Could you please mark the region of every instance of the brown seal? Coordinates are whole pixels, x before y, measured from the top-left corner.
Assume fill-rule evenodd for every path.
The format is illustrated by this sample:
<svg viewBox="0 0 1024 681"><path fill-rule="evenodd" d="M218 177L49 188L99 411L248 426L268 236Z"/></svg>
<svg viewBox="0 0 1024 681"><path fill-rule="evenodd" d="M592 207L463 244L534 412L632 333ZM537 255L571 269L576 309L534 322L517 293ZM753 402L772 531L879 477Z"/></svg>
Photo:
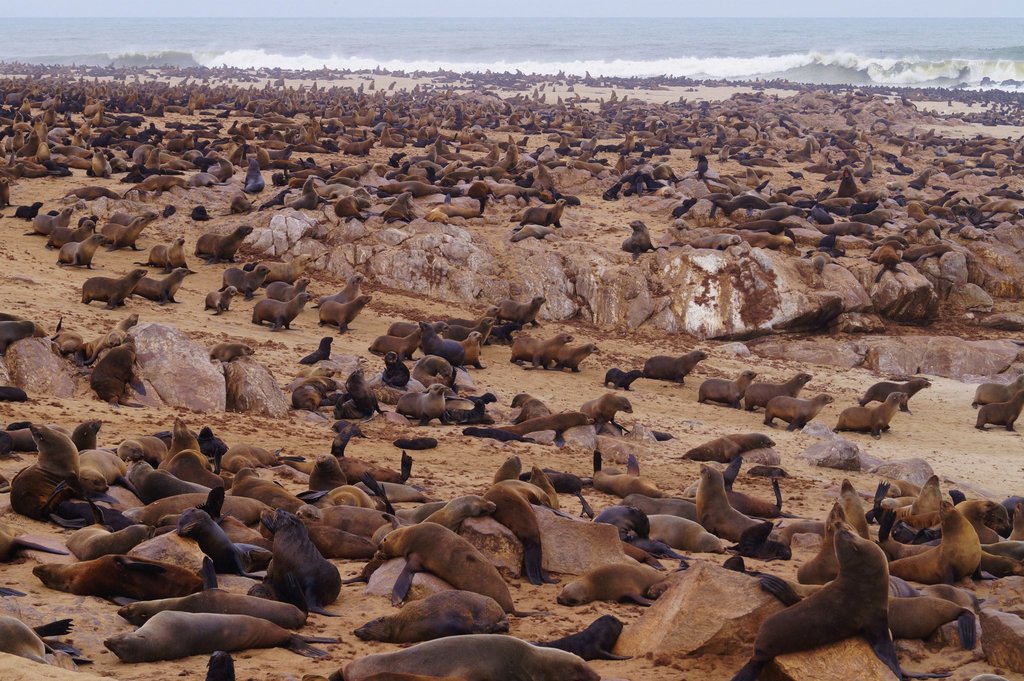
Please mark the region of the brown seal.
<svg viewBox="0 0 1024 681"><path fill-rule="evenodd" d="M74 210L74 207L66 207L60 211L59 215L37 214L32 220L31 226L33 231L29 234L35 234L47 236L57 227L67 227L70 222L70 218Z"/></svg>
<svg viewBox="0 0 1024 681"><path fill-rule="evenodd" d="M69 550L81 561L89 561L106 555L117 554L126 554L133 548L152 536L152 528L142 525L131 525L116 532L109 531L106 527L99 525L92 525L75 531L68 539L66 543Z"/></svg>
<svg viewBox="0 0 1024 681"><path fill-rule="evenodd" d="M136 269L121 278L93 277L86 280L82 287L82 303L87 304L95 300L106 302L106 309L112 310L125 304L125 300L132 294L137 284L148 273L143 269Z"/></svg>
<svg viewBox="0 0 1024 681"><path fill-rule="evenodd" d="M282 329L291 329L290 324L298 315L307 302L313 299L310 293L301 293L285 304L279 301L265 299L258 302L254 307L252 317L252 324L261 325L265 321L270 323L272 332Z"/></svg>
<svg viewBox="0 0 1024 681"><path fill-rule="evenodd" d="M582 361L592 354L600 352L595 344L584 344L579 346L563 346L559 351L556 357L555 368L559 370L567 368L574 372L579 372L579 366Z"/></svg>
<svg viewBox="0 0 1024 681"><path fill-rule="evenodd" d="M431 420L436 419L440 420L442 424L450 423L447 411L445 395L446 387L440 384L432 384L425 393L406 393L400 397L396 405L395 412L418 421L420 425L427 425Z"/></svg>
<svg viewBox="0 0 1024 681"><path fill-rule="evenodd" d="M271 480L260 478L252 468L243 468L237 472L233 480L231 490L231 497L243 496L258 500L272 508L293 512L305 504L303 500L288 492L281 486Z"/></svg>
<svg viewBox="0 0 1024 681"><path fill-rule="evenodd" d="M495 319L490 316L485 316L474 324L468 325L462 325L454 323L451 321L446 322L447 327L443 332L435 329L438 333L442 333L448 339L460 341L467 339L469 334L475 331L481 334L483 341L486 341L494 325Z"/></svg>
<svg viewBox="0 0 1024 681"><path fill-rule="evenodd" d="M878 439L883 431L889 430L889 423L899 408L906 400L906 393L895 392L890 394L882 404L875 408L859 407L850 407L841 412L835 430L839 431L870 432L873 438Z"/></svg>
<svg viewBox="0 0 1024 681"><path fill-rule="evenodd" d="M204 310L215 309L214 317L229 310L231 299L238 294L238 289L234 286L229 286L219 291L210 292L205 299Z"/></svg>
<svg viewBox="0 0 1024 681"><path fill-rule="evenodd" d="M739 235L733 234L715 234L691 240L689 244L692 248L697 249L724 250L732 246L740 244L743 240Z"/></svg>
<svg viewBox="0 0 1024 681"><path fill-rule="evenodd" d="M473 634L458 636L450 636L417 644L394 652L374 654L348 663L342 671L331 675L329 681L453 681L457 679L529 679L533 681L599 681L600 675L574 654L562 650L535 646L514 637L500 634Z"/></svg>
<svg viewBox="0 0 1024 681"><path fill-rule="evenodd" d="M246 615L263 619L287 629L299 629L306 623L307 615L291 604L245 595L233 593L219 589L208 589L184 597L152 600L128 604L120 608L116 613L121 617L135 626L142 626L158 613L166 611Z"/></svg>
<svg viewBox="0 0 1024 681"><path fill-rule="evenodd" d="M455 590L437 593L406 605L395 615L380 617L370 621L355 630L356 636L363 640L393 643L414 643L455 635L508 633L509 627L508 616L492 598L468 591Z"/></svg>
<svg viewBox="0 0 1024 681"><path fill-rule="evenodd" d="M334 602L340 593L341 579L336 567L325 559L314 546L304 525L296 516L278 507L276 512L263 514L262 524L273 533L273 558L268 568L263 587L271 590L276 600L292 603L304 611L333 616L323 608Z"/></svg>
<svg viewBox="0 0 1024 681"><path fill-rule="evenodd" d="M684 379L694 368L700 362L707 358L706 353L698 350L679 357L663 356L655 356L646 360L643 369L643 377L651 379L673 381L681 385L684 383Z"/></svg>
<svg viewBox="0 0 1024 681"><path fill-rule="evenodd" d="M312 255L303 254L295 257L291 260L283 263L279 262L271 262L267 263L270 269L265 282L267 284L278 282L284 282L288 284L294 284L297 279L303 275L309 263L312 259Z"/></svg>
<svg viewBox="0 0 1024 681"><path fill-rule="evenodd" d="M874 280L876 284L880 281L883 275L888 271L894 274L898 273L898 266L902 261L901 251L891 244L884 244L873 252L869 259L874 262L880 264L880 268Z"/></svg>
<svg viewBox="0 0 1024 681"><path fill-rule="evenodd" d="M560 219L567 204L566 200L560 198L553 206L537 206L528 208L522 212L521 217L514 216L510 218L509 222L514 222L518 221L520 226L523 226L532 224L546 227L551 226L561 228Z"/></svg>
<svg viewBox="0 0 1024 681"><path fill-rule="evenodd" d="M406 565L394 586L393 603L404 601L412 582L414 572L426 571L444 580L457 589L470 591L490 597L497 602L504 612L515 614L515 608L507 586L495 567L472 545L465 539L443 526L435 523L423 523L399 528L386 535L378 547L378 556L384 559L401 557L406 559Z"/></svg>
<svg viewBox="0 0 1024 681"><path fill-rule="evenodd" d="M702 464L696 498L697 520L705 529L719 537L738 543L745 532L763 524L737 511L730 505L726 491L722 473L706 464Z"/></svg>
<svg viewBox="0 0 1024 681"><path fill-rule="evenodd" d="M180 597L203 590L203 582L200 577L185 568L150 560L119 555L110 555L91 560L68 565L54 564L37 565L32 572L48 588L84 596L95 596L105 598L125 597L140 600Z"/></svg>
<svg viewBox="0 0 1024 681"><path fill-rule="evenodd" d="M983 553L977 533L965 517L948 501L943 500L939 509L942 534L941 542L938 546L930 547L919 553L894 560L889 565L889 573L906 580L924 584L938 584L955 582L974 574L981 562ZM884 537L880 536L879 541L884 541Z"/></svg>
<svg viewBox="0 0 1024 681"><path fill-rule="evenodd" d="M113 405L119 405L134 407L143 406L136 403L128 402L128 387L133 386L140 392L141 383L135 370L136 350L134 342L130 337L120 345L110 350L97 362L90 378L90 386L100 399Z"/></svg>
<svg viewBox="0 0 1024 681"><path fill-rule="evenodd" d="M523 435L544 430L553 430L560 433L569 428L582 425L589 425L593 423L593 419L583 413L570 411L526 420L514 425L504 426L498 429L518 435Z"/></svg>
<svg viewBox="0 0 1024 681"><path fill-rule="evenodd" d="M413 332L420 329L419 322L394 322L388 328L387 335L397 337L403 337L407 336ZM449 325L445 322L441 321L429 322L429 326L433 329L436 334L445 334L449 329Z"/></svg>
<svg viewBox="0 0 1024 681"><path fill-rule="evenodd" d="M771 399L765 407L765 413L764 424L771 426L776 418L788 423L787 431L794 431L802 428L815 418L826 405L833 403L833 398L826 394L820 394L810 400L780 395Z"/></svg>
<svg viewBox="0 0 1024 681"><path fill-rule="evenodd" d="M82 241L68 243L60 248L57 264L92 269L91 263L96 251L100 245L106 243L106 237L101 234L93 234Z"/></svg>
<svg viewBox="0 0 1024 681"><path fill-rule="evenodd" d="M534 298L528 303L519 303L513 300L508 299L500 301L497 306L497 310L495 316L496 321L505 321L516 322L524 325L528 323L536 327L538 325L536 318L541 306L547 301L544 297L540 296Z"/></svg>
<svg viewBox="0 0 1024 681"><path fill-rule="evenodd" d="M150 266L163 268L165 273L169 273L176 268L188 268L185 258L185 251L184 249L185 237L177 237L174 241L169 244L161 244L155 245L150 249L146 263L136 263Z"/></svg>
<svg viewBox="0 0 1024 681"><path fill-rule="evenodd" d="M890 393L897 392L906 393L906 399L900 406L900 411L909 413L908 401L920 390L931 387L931 382L923 378L913 378L903 383L884 382L877 383L868 388L864 395L859 401L859 405L863 407L872 402L884 402Z"/></svg>
<svg viewBox="0 0 1024 681"><path fill-rule="evenodd" d="M756 376L756 372L748 370L742 372L735 381L714 378L705 380L700 386L698 392L698 403L704 403L710 401L728 405L738 410L741 406L741 400L747 388Z"/></svg>
<svg viewBox="0 0 1024 681"><path fill-rule="evenodd" d="M833 506L824 523L824 529L823 540L816 555L800 566L797 572L797 581L802 584L825 584L837 577L839 570L839 565L835 549L835 532L836 524L846 520L845 512L842 506L837 502Z"/></svg>
<svg viewBox="0 0 1024 681"><path fill-rule="evenodd" d="M124 440L118 445L116 453L123 461L130 462L138 460L145 460L156 468L167 454L168 450L167 445L160 439L153 436L140 436L138 437Z"/></svg>
<svg viewBox="0 0 1024 681"><path fill-rule="evenodd" d="M513 421L513 424L518 424L528 420L552 415L551 410L540 400L526 393L521 393L514 396L510 407L521 409L519 413Z"/></svg>
<svg viewBox="0 0 1024 681"><path fill-rule="evenodd" d="M123 662L135 663L177 659L219 651L228 652L258 648L283 647L306 657L325 657L326 653L307 645L312 642L335 642L336 639L302 637L265 619L237 614L194 613L167 610L156 614L134 632L119 634L104 640L104 645Z"/></svg>
<svg viewBox="0 0 1024 681"><path fill-rule="evenodd" d="M132 294L151 300L159 304L178 303L174 298L184 279L191 272L186 268L177 268L164 278L160 280L155 280L147 277L140 279L133 290Z"/></svg>
<svg viewBox="0 0 1024 681"><path fill-rule="evenodd" d="M106 249L113 251L127 247L133 250L140 250L136 244L136 242L142 231L158 215L154 213L149 213L145 215L135 217L126 225L109 222L102 227L102 233L109 241Z"/></svg>
<svg viewBox="0 0 1024 681"><path fill-rule="evenodd" d="M744 410L753 411L758 408L764 408L772 398L778 396L797 397L802 389L812 378L811 374L799 373L788 381L780 384L753 382L746 390L744 394Z"/></svg>
<svg viewBox="0 0 1024 681"><path fill-rule="evenodd" d="M1024 390L1024 373L1021 373L1014 381L1009 384L993 383L983 383L977 388L972 406L976 408L981 405L1004 402L1010 401L1019 390Z"/></svg>
<svg viewBox="0 0 1024 681"><path fill-rule="evenodd" d="M489 515L495 510L495 504L479 496L473 495L456 497L422 519L422 522L429 522L439 524L453 531L457 532L463 520L467 518Z"/></svg>
<svg viewBox="0 0 1024 681"><path fill-rule="evenodd" d="M325 302L332 300L336 302L343 303L349 302L361 294L361 284L364 279L363 275L359 274L353 274L347 279L345 288L338 293L330 296L322 296L317 300L317 304L321 305Z"/></svg>
<svg viewBox="0 0 1024 681"><path fill-rule="evenodd" d="M341 468L336 457L329 454L321 454L316 457L313 468L309 475L308 488L314 491L329 491L335 488L348 484L348 480Z"/></svg>
<svg viewBox="0 0 1024 681"><path fill-rule="evenodd" d="M301 277L292 284L282 281L273 282L265 286L265 294L267 298L284 302L288 301L295 297L298 293L305 292L310 282L307 277Z"/></svg>
<svg viewBox="0 0 1024 681"><path fill-rule="evenodd" d="M985 430L985 426L989 424L1005 426L1007 431L1014 431L1014 424L1024 407L1024 389L1016 392L1011 399L1005 402L997 402L985 404L979 409L975 427L980 430Z"/></svg>
<svg viewBox="0 0 1024 681"><path fill-rule="evenodd" d="M484 369L480 361L480 356L482 349L483 334L478 331L472 331L465 340L457 341L463 348L463 355L462 366L471 366L478 369Z"/></svg>
<svg viewBox="0 0 1024 681"><path fill-rule="evenodd" d="M37 632L17 618L8 616L0 616L0 653L16 656L44 665L49 664L53 660L52 649L42 640ZM66 621L70 626L70 619Z"/></svg>
<svg viewBox="0 0 1024 681"><path fill-rule="evenodd" d="M624 498L633 494L640 494L652 498L664 496L655 483L640 476L639 465L634 455L629 456L627 466L627 472L623 474L617 473L609 473L603 470L602 454L596 449L593 454L593 485L596 490Z"/></svg>
<svg viewBox="0 0 1024 681"><path fill-rule="evenodd" d="M163 498L139 508L130 509L124 514L137 522L154 527L169 517L175 517L186 509L206 503L210 494L206 492L192 492ZM223 500L222 515L231 516L248 525L258 523L262 513L271 509L267 505L256 499L229 495Z"/></svg>
<svg viewBox="0 0 1024 681"><path fill-rule="evenodd" d="M95 224L91 219L83 218L78 227L74 228L69 227L60 227L53 230L49 235L46 246L48 248L60 248L69 243L80 242L84 240L95 233Z"/></svg>
<svg viewBox="0 0 1024 681"><path fill-rule="evenodd" d="M371 295L362 295L347 303L340 303L329 301L319 307L319 326L334 325L338 327L339 334L349 330L348 326L371 300Z"/></svg>
<svg viewBox="0 0 1024 681"><path fill-rule="evenodd" d="M212 264L223 262L234 262L235 256L245 237L252 233L252 226L242 226L238 227L226 236L214 233L207 233L202 235L197 239L194 254Z"/></svg>
<svg viewBox="0 0 1024 681"><path fill-rule="evenodd" d="M552 365L557 362L558 354L564 346L574 339L570 334L563 332L543 341L530 336L517 336L512 342L510 362L520 364L524 361L531 361L534 368L540 367L547 369Z"/></svg>
<svg viewBox="0 0 1024 681"><path fill-rule="evenodd" d="M26 320L12 320L8 321L0 321L0 354L4 353L11 344L19 340L30 338L42 335L38 333L39 328L34 322Z"/></svg>
<svg viewBox="0 0 1024 681"><path fill-rule="evenodd" d="M618 425L615 421L615 417L618 412L633 413L632 405L627 397L614 393L606 393L600 397L585 403L580 407L579 411L591 417L595 424L608 423Z"/></svg>
<svg viewBox="0 0 1024 681"><path fill-rule="evenodd" d="M37 448L38 455L34 463L21 470L11 482L10 504L15 512L27 517L43 521L49 521L50 508L55 501L53 496L59 484L66 482L77 483L79 472L78 450L69 436L49 426L31 424L28 429Z"/></svg>
<svg viewBox="0 0 1024 681"><path fill-rule="evenodd" d="M253 356L254 350L247 344L232 342L223 342L216 345L211 348L209 354L211 360L215 360L226 363L247 356Z"/></svg>
<svg viewBox="0 0 1024 681"><path fill-rule="evenodd" d="M239 292L243 293L245 300L251 300L254 294L264 283L270 271L269 265L260 262L250 271L246 271L240 268L227 268L222 275L222 291L233 285Z"/></svg>
<svg viewBox="0 0 1024 681"><path fill-rule="evenodd" d="M522 490L520 480L496 482L482 497L494 504L495 508L491 515L496 521L510 530L523 545L523 557L522 561L523 573L531 584L537 585L554 582L543 569L540 531L536 516L530 504L541 500L531 490Z"/></svg>
<svg viewBox="0 0 1024 681"><path fill-rule="evenodd" d="M422 336L422 331L418 326L417 329L407 336L402 337L398 337L387 335L377 337L369 347L369 352L380 355L385 355L390 352L397 354L400 360L408 359L412 359L416 351L419 347Z"/></svg>
<svg viewBox="0 0 1024 681"><path fill-rule="evenodd" d="M956 508L971 524L978 534L980 542L984 545L1001 542L1003 535L1008 535L1012 528L1006 508L1001 504L985 499L971 499L956 504Z"/></svg>
<svg viewBox="0 0 1024 681"><path fill-rule="evenodd" d="M773 447L776 443L766 435L756 433L738 434L725 436L700 445L687 451L682 458L697 461L712 461L720 463L729 463L737 456L747 451L758 449Z"/></svg>
<svg viewBox="0 0 1024 681"><path fill-rule="evenodd" d="M648 520L650 527L649 535L651 539L661 541L675 549L698 552L719 553L725 553L725 547L719 538L708 532L697 522L673 515L657 514L648 515Z"/></svg>
<svg viewBox="0 0 1024 681"><path fill-rule="evenodd" d="M560 605L575 606L597 601L630 602L645 606L654 604L648 597L652 587L666 580L666 573L645 565L612 564L598 567L588 572L581 577L568 583L558 594L557 601Z"/></svg>

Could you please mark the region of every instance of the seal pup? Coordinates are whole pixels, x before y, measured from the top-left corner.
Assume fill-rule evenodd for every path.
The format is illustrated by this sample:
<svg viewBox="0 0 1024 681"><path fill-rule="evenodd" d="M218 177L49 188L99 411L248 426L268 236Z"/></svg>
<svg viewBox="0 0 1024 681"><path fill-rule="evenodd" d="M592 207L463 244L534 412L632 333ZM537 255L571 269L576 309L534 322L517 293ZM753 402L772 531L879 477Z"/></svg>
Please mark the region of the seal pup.
<svg viewBox="0 0 1024 681"><path fill-rule="evenodd" d="M741 373L735 381L713 378L705 380L700 386L698 392L698 403L702 404L710 401L724 404L736 409L741 409L740 401L753 380L757 376L756 372L746 370Z"/></svg>
<svg viewBox="0 0 1024 681"><path fill-rule="evenodd" d="M317 349L311 353L300 359L298 363L304 365L313 365L321 361L330 359L331 347L333 341L333 337L328 336L321 339Z"/></svg>
<svg viewBox="0 0 1024 681"><path fill-rule="evenodd" d="M586 661L597 660L619 660L632 659L628 656L621 656L615 655L611 652L615 645L623 628L623 623L611 615L604 615L592 622L585 630L551 641L533 644L542 647L556 648L574 654Z"/></svg>
<svg viewBox="0 0 1024 681"><path fill-rule="evenodd" d="M86 280L82 286L82 304L88 304L95 300L107 303L106 309L111 310L124 305L127 298L132 295L138 282L148 274L145 269L134 269L122 278L94 277Z"/></svg>
<svg viewBox="0 0 1024 681"><path fill-rule="evenodd" d="M217 316L224 312L228 311L232 298L238 294L238 289L234 286L228 286L221 290L210 292L206 297L204 305L204 311L212 309L215 311L213 316Z"/></svg>

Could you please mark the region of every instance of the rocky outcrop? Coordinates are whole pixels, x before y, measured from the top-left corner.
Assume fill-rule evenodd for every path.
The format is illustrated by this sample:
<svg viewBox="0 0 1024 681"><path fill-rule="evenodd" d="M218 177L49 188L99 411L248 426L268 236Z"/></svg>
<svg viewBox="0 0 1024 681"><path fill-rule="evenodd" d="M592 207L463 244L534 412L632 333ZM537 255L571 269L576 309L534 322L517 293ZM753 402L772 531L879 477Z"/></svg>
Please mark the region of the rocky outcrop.
<svg viewBox="0 0 1024 681"><path fill-rule="evenodd" d="M53 353L50 340L38 338L27 338L11 343L3 357L13 385L24 390L31 396L41 395L64 398L73 396L76 384L70 365Z"/></svg>
<svg viewBox="0 0 1024 681"><path fill-rule="evenodd" d="M838 436L833 436L812 444L799 455L816 466L849 471L857 471L861 470L860 448L851 441Z"/></svg>
<svg viewBox="0 0 1024 681"><path fill-rule="evenodd" d="M152 385L163 402L171 406L182 407L201 412L222 411L226 409L226 391L224 374L220 367L212 365L206 348L190 339L187 334L172 326L155 323L142 323L130 330L129 334L134 338L137 352L137 363L141 370L142 377Z"/></svg>

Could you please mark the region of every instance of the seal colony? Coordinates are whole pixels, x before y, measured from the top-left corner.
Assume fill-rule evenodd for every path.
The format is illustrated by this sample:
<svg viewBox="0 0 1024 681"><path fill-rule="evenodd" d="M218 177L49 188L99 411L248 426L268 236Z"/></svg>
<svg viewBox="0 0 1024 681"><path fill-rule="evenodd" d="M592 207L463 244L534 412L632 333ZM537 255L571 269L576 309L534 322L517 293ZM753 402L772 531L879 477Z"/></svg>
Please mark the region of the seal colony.
<svg viewBox="0 0 1024 681"><path fill-rule="evenodd" d="M13 383L0 434L0 491L13 505L0 522L0 595L16 611L31 600L15 651L36 662L71 646L103 673L130 680L188 673L209 673L258 676L270 668L312 678L375 678L380 671L465 680L489 676L508 666L533 679L752 677L762 668L821 659L810 644L843 640L859 646L840 672L855 677L872 656L887 670L970 676L1008 667L982 643L984 617L1011 616L1021 573L1019 484L1008 470L1020 401L1013 367L981 388L944 378L837 370L806 360L795 343L785 360L767 360L643 323L627 329L591 316L565 322L568 298L544 277L525 277L462 305L451 293L462 271L429 269L430 286L404 296L394 286L420 266L333 259L373 240L380 254L428 228L470 234L475 249L502 248L510 268L522 257L613 252L624 267L647 268L692 253L733 266L774 257L797 268L808 295L832 276L867 286L872 314L895 335L901 311L879 303L884 290L955 269L957 256L983 269L971 242L997 248L1019 232L1018 149L1012 141L956 139L905 103L850 91L817 94L834 111L825 125L809 99L746 94L719 103L654 105L618 91L599 100L507 75L490 77L501 96L451 91L446 80L388 91L370 76L350 90L317 73L315 86L251 89L236 71L178 85L150 82L1 79L4 198L31 222L2 209L10 276L0 294L1 381ZM670 649L620 655L652 617L664 629L749 615L750 636L714 653ZM165 325L181 332L163 354L188 359L170 377L192 397L204 389L187 362L225 377L226 409L185 407L155 372L151 336ZM718 611L665 611L697 573L772 607L754 616L723 600ZM815 467L803 454L835 425L860 451L855 471ZM46 628L75 606L98 618L95 631ZM266 236L273 220L308 218L302 237ZM988 275L1002 311L1018 312L1013 285ZM923 316L952 324L961 308L948 300ZM951 460L934 439L942 435L972 455ZM836 318L828 313L792 328L823 330ZM874 471L871 460L926 459ZM276 413L256 411L276 395L284 406ZM842 626L824 624L824 611L844 613ZM819 636L802 644L793 633L807 628ZM866 111L874 124L854 132ZM437 243L429 257L453 253Z"/></svg>

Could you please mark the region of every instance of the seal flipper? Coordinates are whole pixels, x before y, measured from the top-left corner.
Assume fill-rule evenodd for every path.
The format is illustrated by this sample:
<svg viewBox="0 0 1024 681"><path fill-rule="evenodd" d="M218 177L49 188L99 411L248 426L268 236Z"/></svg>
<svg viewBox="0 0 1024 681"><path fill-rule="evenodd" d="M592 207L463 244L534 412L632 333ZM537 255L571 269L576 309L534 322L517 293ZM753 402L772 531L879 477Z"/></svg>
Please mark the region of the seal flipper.
<svg viewBox="0 0 1024 681"><path fill-rule="evenodd" d="M557 583L557 581L549 576L544 570L542 566L542 559L541 544L536 541L523 541L524 552L523 561L524 572L531 584L536 585Z"/></svg>
<svg viewBox="0 0 1024 681"><path fill-rule="evenodd" d="M977 628L976 619L973 613L969 612L964 612L957 618L957 627L962 647L966 650L973 650L976 644L977 636Z"/></svg>
<svg viewBox="0 0 1024 681"><path fill-rule="evenodd" d="M874 522L880 518L882 512L881 503L886 497L890 488L890 482L881 481L876 489L873 502L872 509L865 514L866 521L870 523Z"/></svg>
<svg viewBox="0 0 1024 681"><path fill-rule="evenodd" d="M69 618L59 620L33 628L36 634L40 637L50 637L67 635L73 628L73 620Z"/></svg>
<svg viewBox="0 0 1024 681"><path fill-rule="evenodd" d="M576 494L579 499L581 503L582 508L581 515L586 515L588 518L593 519L595 514L592 508L587 501L583 495L581 491Z"/></svg>
<svg viewBox="0 0 1024 681"><path fill-rule="evenodd" d="M363 483L374 495L381 499L385 507L385 512L396 516L396 512L388 498L384 489L369 473L365 473L360 477Z"/></svg>
<svg viewBox="0 0 1024 681"><path fill-rule="evenodd" d="M904 675L901 669L887 621L878 624L874 630L865 629L862 633L879 659L889 667L897 677L902 679Z"/></svg>
<svg viewBox="0 0 1024 681"><path fill-rule="evenodd" d="M622 661L632 659L632 656L618 656L604 650L597 650L592 659L615 661Z"/></svg>
<svg viewBox="0 0 1024 681"><path fill-rule="evenodd" d="M69 555L67 551L50 547L35 543L22 540L16 537L12 542L12 546L18 549L34 550L46 553L61 555Z"/></svg>
<svg viewBox="0 0 1024 681"><path fill-rule="evenodd" d="M627 459L627 474L633 476L640 476L640 470L639 463L635 455L630 454Z"/></svg>
<svg viewBox="0 0 1024 681"><path fill-rule="evenodd" d="M307 503L314 503L321 499L329 493L328 491L323 491L308 490L297 493L296 497Z"/></svg>
<svg viewBox="0 0 1024 681"><path fill-rule="evenodd" d="M0 596L9 597L21 597L27 595L24 593L11 588L0 587Z"/></svg>
<svg viewBox="0 0 1024 681"><path fill-rule="evenodd" d="M757 681L761 671L766 665L768 661L759 659L754 657L733 677L731 681Z"/></svg>
<svg viewBox="0 0 1024 681"><path fill-rule="evenodd" d="M327 657L328 653L309 645L309 643L305 638L298 635L292 635L281 647L305 657L317 659ZM325 639L317 642L337 642L336 639Z"/></svg>
<svg viewBox="0 0 1024 681"><path fill-rule="evenodd" d="M202 568L200 574L202 578L204 590L218 588L217 576L213 560L208 556L204 556Z"/></svg>
<svg viewBox="0 0 1024 681"><path fill-rule="evenodd" d="M646 598L638 594L630 594L623 597L623 601L635 603L644 607L648 607L654 604L654 601Z"/></svg>
<svg viewBox="0 0 1024 681"><path fill-rule="evenodd" d="M225 489L222 487L212 488L208 496L206 502L196 507L197 508L206 512L215 522L219 520L222 514L222 509L225 498Z"/></svg>
<svg viewBox="0 0 1024 681"><path fill-rule="evenodd" d="M732 490L733 484L738 475L743 463L742 456L736 456L723 472L723 480L726 490L728 491Z"/></svg>
<svg viewBox="0 0 1024 681"><path fill-rule="evenodd" d="M397 605L403 602L407 596L411 588L414 575L421 567L419 557L413 553L406 556L406 564L396 580L392 592L392 605Z"/></svg>
<svg viewBox="0 0 1024 681"><path fill-rule="evenodd" d="M803 599L795 592L790 584L783 579L774 575L762 574L759 580L761 589L767 593L773 596L786 606L791 606Z"/></svg>
<svg viewBox="0 0 1024 681"><path fill-rule="evenodd" d="M400 480L404 483L411 477L411 473L413 461L412 457L408 455L405 451L402 451L400 474Z"/></svg>

